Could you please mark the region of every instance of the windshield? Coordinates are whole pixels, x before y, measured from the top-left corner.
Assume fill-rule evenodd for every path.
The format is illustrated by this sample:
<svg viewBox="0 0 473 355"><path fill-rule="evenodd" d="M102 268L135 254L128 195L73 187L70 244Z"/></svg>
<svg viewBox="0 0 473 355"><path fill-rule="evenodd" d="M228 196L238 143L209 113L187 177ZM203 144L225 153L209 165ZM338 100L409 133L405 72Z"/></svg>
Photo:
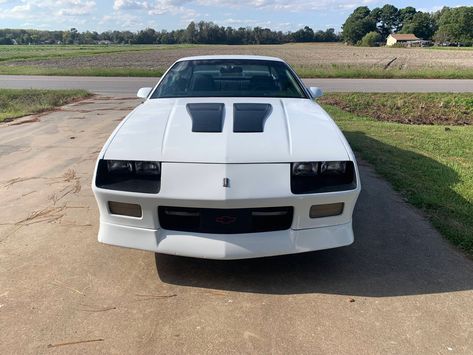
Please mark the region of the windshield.
<svg viewBox="0 0 473 355"><path fill-rule="evenodd" d="M200 97L271 97L308 98L292 71L284 62L264 60L226 59L217 59L215 60L193 60L177 62L169 71L152 94L151 98Z"/></svg>

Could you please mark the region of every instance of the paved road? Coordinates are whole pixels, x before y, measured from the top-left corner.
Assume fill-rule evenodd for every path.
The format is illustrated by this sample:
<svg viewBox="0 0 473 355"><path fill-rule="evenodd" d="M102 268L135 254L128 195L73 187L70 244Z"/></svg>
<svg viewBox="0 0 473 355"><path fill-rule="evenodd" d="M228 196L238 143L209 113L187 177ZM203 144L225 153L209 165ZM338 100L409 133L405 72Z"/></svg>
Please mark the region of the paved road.
<svg viewBox="0 0 473 355"><path fill-rule="evenodd" d="M45 76L22 76L6 75L0 77L0 88L33 88L64 89L77 88L89 90L96 93L107 95L135 95L138 89L145 86L152 86L157 82L158 78L137 78L115 77L111 78L91 77L67 77ZM303 79L308 86L320 86L324 90L330 92L473 92L473 80L418 79Z"/></svg>
<svg viewBox="0 0 473 355"><path fill-rule="evenodd" d="M94 162L102 145L112 130L138 100L108 99L97 97L47 114L22 119L0 126L0 342L0 354L50 353L80 354L89 353L200 353L233 354L241 353L310 354L473 354L473 263L447 244L416 210L407 205L369 166L361 165L363 188L354 218L356 243L349 247L306 254L254 260L219 262L175 257L102 245L97 242L98 213L90 186ZM93 342L70 344L87 340L97 340Z"/></svg>

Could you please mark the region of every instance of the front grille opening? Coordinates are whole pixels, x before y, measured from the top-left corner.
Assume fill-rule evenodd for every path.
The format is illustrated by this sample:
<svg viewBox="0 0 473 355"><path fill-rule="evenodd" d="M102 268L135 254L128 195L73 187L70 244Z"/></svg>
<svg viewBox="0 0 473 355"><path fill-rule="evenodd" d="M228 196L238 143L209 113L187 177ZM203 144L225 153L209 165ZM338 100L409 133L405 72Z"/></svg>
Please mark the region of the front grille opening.
<svg viewBox="0 0 473 355"><path fill-rule="evenodd" d="M220 234L255 233L283 230L287 230L291 227L293 218L293 207L246 208L244 209L217 209L176 207L159 206L158 211L159 221L162 228L169 230L203 233Z"/></svg>

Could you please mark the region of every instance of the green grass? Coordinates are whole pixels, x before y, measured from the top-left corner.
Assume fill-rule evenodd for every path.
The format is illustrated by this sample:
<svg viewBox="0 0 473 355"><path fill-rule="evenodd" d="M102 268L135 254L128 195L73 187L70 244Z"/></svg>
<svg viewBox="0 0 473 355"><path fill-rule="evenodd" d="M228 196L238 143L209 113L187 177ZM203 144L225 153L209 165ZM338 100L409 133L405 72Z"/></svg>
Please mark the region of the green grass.
<svg viewBox="0 0 473 355"><path fill-rule="evenodd" d="M315 68L299 67L295 66L295 70L300 77L307 78L406 78L411 79L415 78L434 79L473 79L473 69L426 69L406 70L390 69L358 67L354 66L346 67L339 66ZM101 67L89 68L52 68L28 65L28 66L17 65L13 66L5 65L0 65L0 75L47 75L56 76L60 75L69 76L96 76L111 77L115 76L128 77L157 77L162 75L167 68L152 69L136 68L111 68Z"/></svg>
<svg viewBox="0 0 473 355"><path fill-rule="evenodd" d="M467 47L453 47L455 46L449 47L433 46L431 47L424 47L425 49L440 50L447 50L456 51L454 50L463 51L471 51L473 50L473 46Z"/></svg>
<svg viewBox="0 0 473 355"><path fill-rule="evenodd" d="M0 122L11 120L15 118L36 113L44 112L78 99L84 98L91 95L87 91L81 90L42 90L26 89L22 90L12 89L0 89Z"/></svg>
<svg viewBox="0 0 473 355"><path fill-rule="evenodd" d="M403 123L428 124L453 124L458 125L469 124L473 124L473 95L469 93L457 93L453 94L449 93L373 93L368 95L363 93L330 93L320 98L320 102L326 104L334 105L344 110L358 115L371 117L380 120Z"/></svg>
<svg viewBox="0 0 473 355"><path fill-rule="evenodd" d="M453 126L427 125L409 125L392 122L378 121L370 117L358 116L331 105L324 105L325 109L331 114L344 132L352 147L362 158L372 164L378 173L387 179L410 203L423 211L434 226L451 242L473 256L473 126Z"/></svg>
<svg viewBox="0 0 473 355"><path fill-rule="evenodd" d="M337 65L335 64L329 67L295 67L296 72L300 77L307 78L371 78L388 79L392 78L421 79L473 79L473 68L464 68L460 69L450 68L441 69L437 68L411 69L404 69L392 68L384 70L385 69L377 67L375 68L353 65Z"/></svg>
<svg viewBox="0 0 473 355"><path fill-rule="evenodd" d="M0 62L31 60L44 60L58 58L67 58L81 56L93 56L97 55L130 52L170 49L187 48L192 47L192 45L111 45L36 45L28 46L24 45L20 46L0 45Z"/></svg>
<svg viewBox="0 0 473 355"><path fill-rule="evenodd" d="M60 76L86 76L109 77L161 77L165 71L165 69L152 69L130 68L93 68L95 67L87 68L53 68L29 66L10 66L0 65L0 75L37 75Z"/></svg>

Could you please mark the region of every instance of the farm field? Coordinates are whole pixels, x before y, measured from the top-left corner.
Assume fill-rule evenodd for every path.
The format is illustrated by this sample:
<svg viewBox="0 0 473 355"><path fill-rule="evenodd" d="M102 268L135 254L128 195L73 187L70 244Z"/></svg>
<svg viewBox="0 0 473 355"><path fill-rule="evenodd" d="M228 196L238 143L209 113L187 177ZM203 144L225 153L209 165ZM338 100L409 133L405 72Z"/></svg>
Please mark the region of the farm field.
<svg viewBox="0 0 473 355"><path fill-rule="evenodd" d="M347 46L342 44L297 43L280 45L177 45L83 46L0 46L0 74L118 76L160 76L169 65L179 58L187 56L214 54L251 54L281 57L294 67L300 76L308 78L314 77L327 78L462 78L473 78L473 51L453 48L447 50L443 48L389 48L383 47L371 48Z"/></svg>

